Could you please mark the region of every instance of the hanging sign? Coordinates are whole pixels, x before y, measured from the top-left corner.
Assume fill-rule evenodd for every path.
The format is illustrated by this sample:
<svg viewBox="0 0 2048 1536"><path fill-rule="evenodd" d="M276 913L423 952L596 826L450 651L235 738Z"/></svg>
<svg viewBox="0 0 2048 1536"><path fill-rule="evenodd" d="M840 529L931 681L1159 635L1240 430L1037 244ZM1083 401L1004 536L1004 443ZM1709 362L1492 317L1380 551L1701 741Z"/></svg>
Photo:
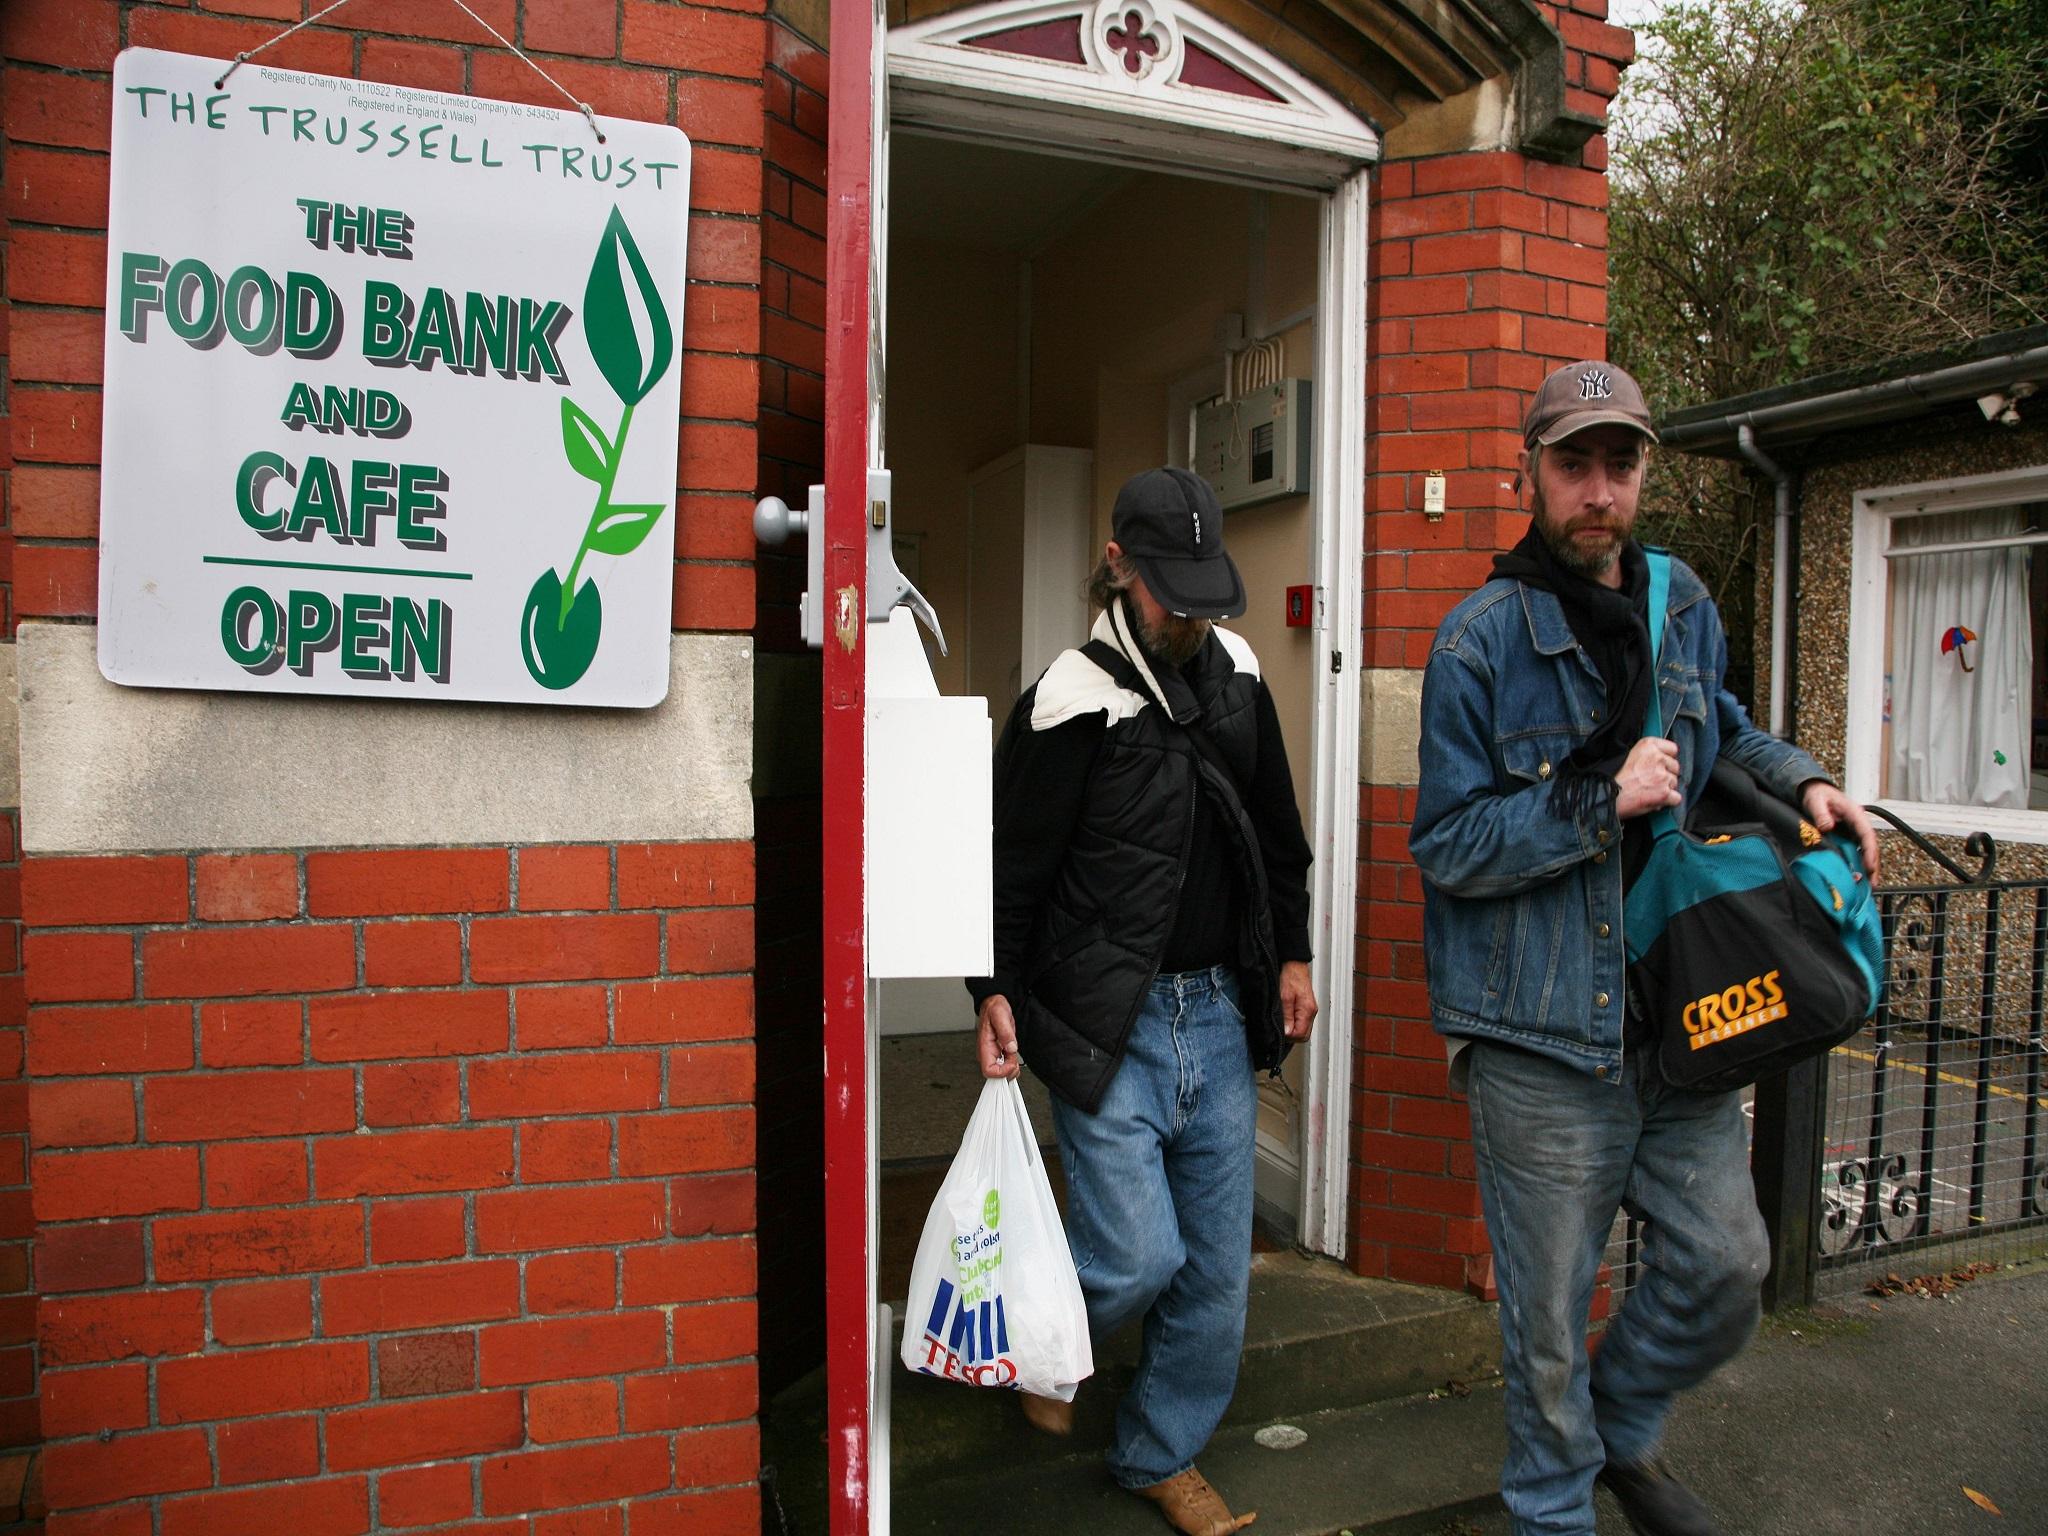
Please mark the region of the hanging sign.
<svg viewBox="0 0 2048 1536"><path fill-rule="evenodd" d="M580 113L243 65L221 86L224 61L132 48L116 60L108 260L99 609L100 669L115 683L292 693L650 706L667 692L690 151L676 128L601 117L604 142Z"/></svg>

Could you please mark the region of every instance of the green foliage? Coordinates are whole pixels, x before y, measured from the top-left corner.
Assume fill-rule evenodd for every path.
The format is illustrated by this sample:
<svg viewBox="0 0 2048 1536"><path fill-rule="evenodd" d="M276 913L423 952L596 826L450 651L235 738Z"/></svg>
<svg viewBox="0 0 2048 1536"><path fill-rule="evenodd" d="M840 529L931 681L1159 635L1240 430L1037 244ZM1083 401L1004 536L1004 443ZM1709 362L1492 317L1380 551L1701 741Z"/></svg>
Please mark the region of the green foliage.
<svg viewBox="0 0 2048 1536"><path fill-rule="evenodd" d="M1658 413L1942 346L2048 318L2048 4L2033 0L1676 0L1640 32L1641 57L1625 79L1611 142L1611 354L1638 376ZM1761 519L1769 515L1730 469L1665 455L1650 483L1645 534L1672 544L1720 591L1737 647L1748 638L1748 589Z"/></svg>

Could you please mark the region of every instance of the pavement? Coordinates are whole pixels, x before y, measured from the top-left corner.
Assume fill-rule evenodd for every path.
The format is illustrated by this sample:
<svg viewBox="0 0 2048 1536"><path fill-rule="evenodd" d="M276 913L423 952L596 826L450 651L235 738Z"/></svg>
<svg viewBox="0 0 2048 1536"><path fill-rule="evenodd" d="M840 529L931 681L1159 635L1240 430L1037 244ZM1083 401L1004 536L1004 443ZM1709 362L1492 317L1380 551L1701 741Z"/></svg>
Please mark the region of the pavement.
<svg viewBox="0 0 2048 1536"><path fill-rule="evenodd" d="M2048 1532L2048 1263L2037 1259L1980 1277L1945 1296L1850 1297L1814 1310L1773 1315L1745 1354L1679 1403L1666 1437L1665 1456L1674 1473L1708 1501L1726 1536L1936 1536L1958 1531L2003 1536ZM1507 1536L1510 1523L1497 1505L1421 1524L1423 1536ZM1597 1510L1599 1536L1629 1536L1629 1526L1603 1493ZM1985 1496L1997 1513L1973 1502L1966 1489Z"/></svg>
<svg viewBox="0 0 2048 1536"><path fill-rule="evenodd" d="M1944 1295L1849 1296L1811 1311L1776 1314L1743 1356L1679 1403L1664 1448L1671 1468L1708 1500L1728 1536L1941 1536L1948 1532L2048 1533L2048 1257L1988 1272ZM1257 1508L1256 1536L1507 1536L1494 1484L1504 1444L1499 1381L1479 1378L1405 1396L1318 1411L1227 1422L1202 1459L1202 1468L1240 1509ZM1012 1444L984 1439L959 1466L918 1468L910 1455L899 1459L893 1502L895 1536L1059 1532L1071 1536L1160 1536L1168 1529L1148 1507L1111 1486L1087 1447L1035 1437L1017 1421ZM1601 1495L1598 1536L1630 1536L1619 1511ZM813 1522L793 1518L786 1529L808 1533ZM1971 1501L1973 1489L1999 1512Z"/></svg>
<svg viewBox="0 0 2048 1536"><path fill-rule="evenodd" d="M2048 1262L2037 1260L1985 1275L1945 1296L1848 1297L1810 1312L1774 1315L1749 1351L1679 1403L1666 1437L1665 1456L1673 1471L1708 1501L1728 1536L1938 1536L1955 1531L2000 1536L2048 1532ZM1438 1522L1429 1536L1504 1536L1510 1526L1498 1510ZM1601 1494L1599 1536L1628 1536L1627 1523ZM1980 1493L2000 1511L1996 1515L1971 1501L1965 1489Z"/></svg>

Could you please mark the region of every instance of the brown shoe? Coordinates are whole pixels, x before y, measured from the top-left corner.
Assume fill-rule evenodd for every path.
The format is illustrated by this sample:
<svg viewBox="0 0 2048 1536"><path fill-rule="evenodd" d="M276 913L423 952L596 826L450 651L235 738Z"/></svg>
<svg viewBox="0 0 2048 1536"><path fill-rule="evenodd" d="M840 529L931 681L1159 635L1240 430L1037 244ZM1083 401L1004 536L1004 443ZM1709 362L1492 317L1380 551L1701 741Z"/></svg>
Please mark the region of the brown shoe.
<svg viewBox="0 0 2048 1536"><path fill-rule="evenodd" d="M1019 1397L1024 1416L1031 1425L1042 1433L1061 1437L1072 1435L1074 1420L1074 1411L1072 1402L1021 1391Z"/></svg>
<svg viewBox="0 0 2048 1536"><path fill-rule="evenodd" d="M1157 1484L1136 1488L1133 1492L1158 1504L1165 1519L1184 1536L1229 1536L1252 1525L1257 1519L1256 1512L1234 1517L1219 1495L1195 1468L1190 1469Z"/></svg>

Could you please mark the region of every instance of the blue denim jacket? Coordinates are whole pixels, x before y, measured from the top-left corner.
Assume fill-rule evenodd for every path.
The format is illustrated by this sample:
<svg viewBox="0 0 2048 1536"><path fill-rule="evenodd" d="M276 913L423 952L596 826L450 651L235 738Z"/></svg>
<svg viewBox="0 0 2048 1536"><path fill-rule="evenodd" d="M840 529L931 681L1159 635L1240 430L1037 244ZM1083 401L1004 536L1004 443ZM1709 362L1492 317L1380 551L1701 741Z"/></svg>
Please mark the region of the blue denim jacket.
<svg viewBox="0 0 2048 1536"><path fill-rule="evenodd" d="M1596 729L1606 701L1600 674L1576 642L1556 596L1509 579L1492 579L1456 607L1438 629L1423 685L1418 799L1409 848L1425 879L1424 940L1433 1022L1442 1035L1504 1041L1538 1051L1606 1079L1619 1081L1625 1007L1621 827L1610 801L1569 820L1552 813L1552 782L1573 749ZM1674 559L1658 678L1666 734L1677 743L1686 806L1704 790L1716 755L1725 753L1786 799L1824 772L1807 753L1758 729L1723 684L1728 654L1719 615L1696 574Z"/></svg>

